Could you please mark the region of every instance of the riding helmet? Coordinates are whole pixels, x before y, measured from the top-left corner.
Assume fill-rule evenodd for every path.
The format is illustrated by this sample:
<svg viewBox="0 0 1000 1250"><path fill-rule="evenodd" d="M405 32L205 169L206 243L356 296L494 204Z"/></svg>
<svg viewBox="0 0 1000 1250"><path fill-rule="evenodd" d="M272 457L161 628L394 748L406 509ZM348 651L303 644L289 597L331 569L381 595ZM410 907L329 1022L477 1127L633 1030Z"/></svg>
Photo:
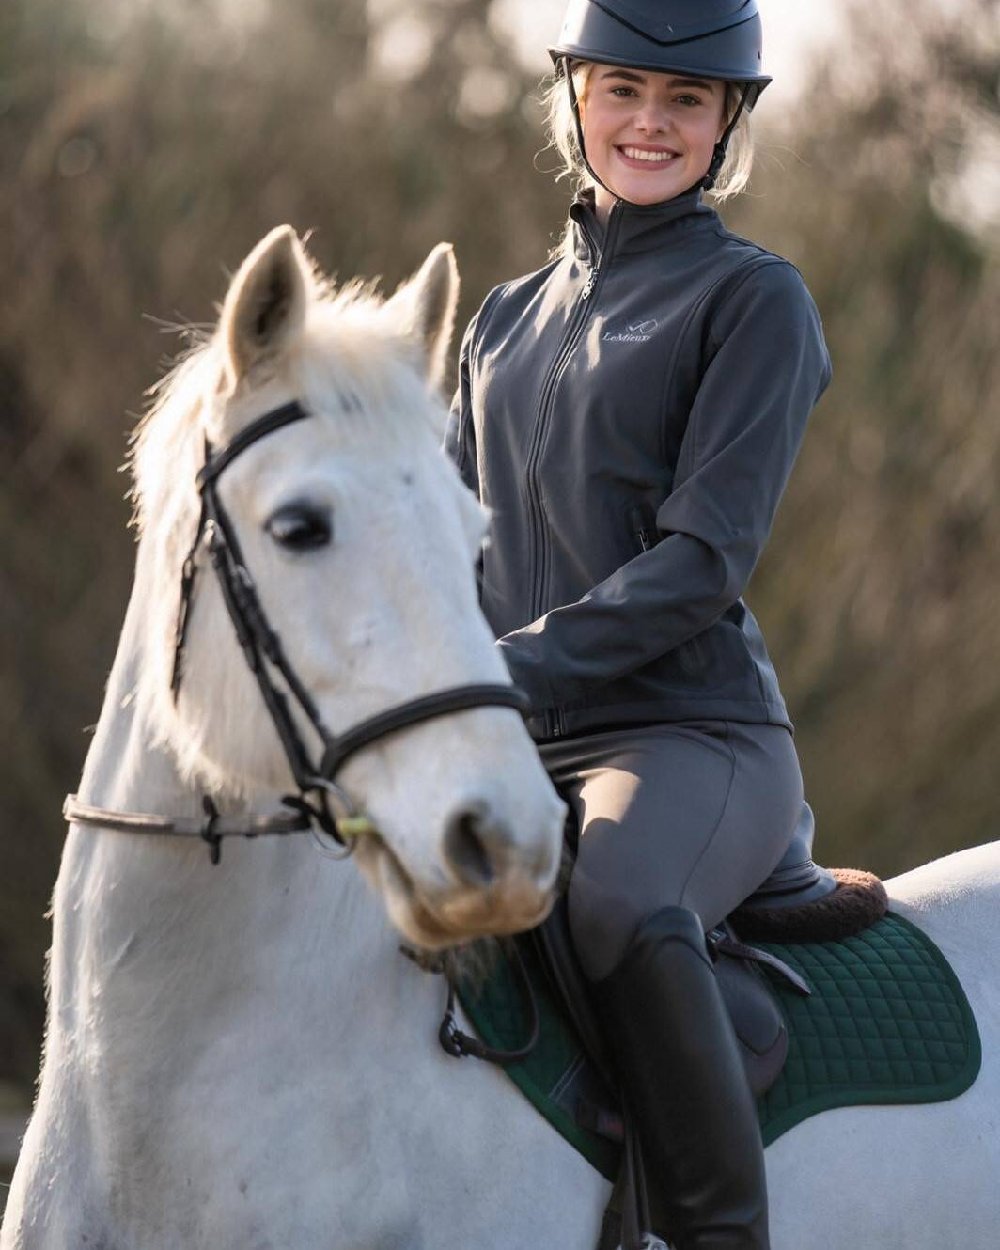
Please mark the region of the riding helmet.
<svg viewBox="0 0 1000 1250"><path fill-rule="evenodd" d="M748 84L745 106L749 111L772 78L762 73L762 33L757 0L570 0L558 40L548 51L557 65L566 58L624 66L656 72L696 74L701 77Z"/></svg>

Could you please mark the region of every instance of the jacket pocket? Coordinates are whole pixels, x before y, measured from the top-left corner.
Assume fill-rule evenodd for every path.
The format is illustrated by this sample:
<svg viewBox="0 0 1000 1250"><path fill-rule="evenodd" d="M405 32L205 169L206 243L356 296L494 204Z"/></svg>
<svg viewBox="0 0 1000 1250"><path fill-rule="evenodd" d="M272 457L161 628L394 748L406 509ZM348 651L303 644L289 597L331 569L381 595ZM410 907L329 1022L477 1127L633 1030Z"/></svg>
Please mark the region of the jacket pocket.
<svg viewBox="0 0 1000 1250"><path fill-rule="evenodd" d="M711 667L711 646L705 630L674 648L673 655L680 670L689 677L708 676L707 670ZM647 503L630 506L627 512L628 524L634 552L638 554L649 550L661 540L656 525L656 509Z"/></svg>
<svg viewBox="0 0 1000 1250"><path fill-rule="evenodd" d="M629 508L628 513L628 523L634 546L638 553L650 550L659 540L655 519L655 510L648 505L636 505Z"/></svg>

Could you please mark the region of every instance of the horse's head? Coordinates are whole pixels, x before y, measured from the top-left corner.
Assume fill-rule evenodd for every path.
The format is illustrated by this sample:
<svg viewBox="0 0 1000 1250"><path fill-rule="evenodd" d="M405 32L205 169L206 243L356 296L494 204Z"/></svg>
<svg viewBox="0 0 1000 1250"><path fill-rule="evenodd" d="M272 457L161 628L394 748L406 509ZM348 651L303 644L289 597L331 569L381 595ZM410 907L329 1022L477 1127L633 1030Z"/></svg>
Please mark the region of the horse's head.
<svg viewBox="0 0 1000 1250"><path fill-rule="evenodd" d="M458 277L450 247L436 247L414 279L385 302L358 285L334 294L315 276L293 231L276 229L253 250L232 282L215 335L170 378L138 437L135 461L142 558L153 561L159 601L151 606L152 652L139 693L186 776L216 792L266 804L293 788L289 762L229 619L220 586L208 571L212 525L199 527L198 475L209 449L227 448L264 414L296 401L309 415L250 444L228 463L214 486L263 610L324 728L336 737L374 715L450 688L510 681L477 604L474 567L488 519L440 448L445 411L437 393L456 306ZM481 934L525 928L545 914L559 856L562 810L516 710L485 705L450 713L382 736L347 759L335 779L378 830L358 840L357 858L404 935L433 948ZM197 532L207 537L193 548L194 589L185 633L180 686L171 694L182 569ZM291 718L313 760L324 748L312 721L296 707ZM271 676L280 695L289 683L278 671Z"/></svg>

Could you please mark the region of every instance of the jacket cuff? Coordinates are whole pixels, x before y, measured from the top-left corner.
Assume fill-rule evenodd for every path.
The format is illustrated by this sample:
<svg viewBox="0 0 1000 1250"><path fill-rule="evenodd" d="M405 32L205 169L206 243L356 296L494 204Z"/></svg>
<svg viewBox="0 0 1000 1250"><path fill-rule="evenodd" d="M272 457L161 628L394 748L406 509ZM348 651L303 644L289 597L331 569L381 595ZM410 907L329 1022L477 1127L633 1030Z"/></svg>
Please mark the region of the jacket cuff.
<svg viewBox="0 0 1000 1250"><path fill-rule="evenodd" d="M529 715L535 715L556 706L556 699L538 659L514 632L496 640L496 645L505 661L514 684L527 696L530 702Z"/></svg>

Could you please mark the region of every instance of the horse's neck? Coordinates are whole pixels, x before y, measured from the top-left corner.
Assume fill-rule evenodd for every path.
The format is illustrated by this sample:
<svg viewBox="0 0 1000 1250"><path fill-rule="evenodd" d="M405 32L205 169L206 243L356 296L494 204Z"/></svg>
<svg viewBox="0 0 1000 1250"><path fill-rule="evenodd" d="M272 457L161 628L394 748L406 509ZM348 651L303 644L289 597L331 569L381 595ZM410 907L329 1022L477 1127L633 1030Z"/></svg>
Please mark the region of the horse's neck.
<svg viewBox="0 0 1000 1250"><path fill-rule="evenodd" d="M323 1226L332 1225L345 1186L362 1184L372 1192L373 1221L399 1187L391 1176L372 1190L365 1152L418 1147L431 1124L449 1116L450 1086L434 1044L441 989L400 957L383 909L352 863L326 862L307 836L226 839L218 867L200 841L74 827L67 842L56 892L47 1043L36 1118L38 1138L79 1191L116 1192L122 1244L183 1244L157 1232L176 1221L177 1194L189 1193L193 1174L210 1208L227 1167L238 1157L257 1190L256 1202L280 1225L289 1201L324 1206ZM156 745L135 692L143 659L143 585L137 580L79 793L94 805L151 813L196 814L200 795L183 783L169 753ZM422 1102L408 1097L413 1067L421 1073ZM45 1219L50 1200L40 1186L31 1196ZM391 1121L384 1108L395 1103L405 1108L404 1124ZM314 1161L323 1176L299 1176L304 1161ZM275 1141L292 1161L275 1158Z"/></svg>
<svg viewBox="0 0 1000 1250"><path fill-rule="evenodd" d="M383 909L352 863L325 862L307 837L227 839L217 868L197 840L136 836L76 827L68 841L56 895L49 1027L32 1156L59 1170L61 1186L36 1185L24 1210L40 1224L59 1225L51 1209L85 1194L116 1194L114 1244L179 1246L192 1240L176 1232L193 1209L196 1228L222 1217L234 1235L195 1237L199 1244L247 1244L247 1218L277 1230L268 1244L328 1245L332 1227L342 1244L494 1245L498 1250L545 1244L593 1245L601 1182L491 1068L448 1061L435 1044L444 988L400 957ZM96 805L183 815L197 812L198 794L185 787L168 753L156 747L135 690L143 662L142 620L145 588L137 582L81 787L82 798ZM497 1178L497 1136L509 1144L504 1174L514 1173L501 1231L494 1228L495 1206L466 1202L469 1193L487 1192ZM253 1186L250 1204L235 1186L239 1175ZM80 1237L67 1235L50 1244L77 1245ZM286 1239L300 1225L315 1232Z"/></svg>
<svg viewBox="0 0 1000 1250"><path fill-rule="evenodd" d="M325 863L308 836L226 839L219 867L211 866L207 847L196 839L132 835L79 827L68 838L56 890L52 974L53 1020L64 1010L67 1021L79 1023L81 999L100 987L112 1021L114 1008L128 1014L132 991L147 995L149 985L172 985L188 960L199 976L183 989L188 1001L227 991L252 964L256 983L288 981L288 967L302 968L302 934L350 957L352 949L364 948L366 958L379 958L392 947L386 921L352 864ZM84 769L79 792L85 802L113 809L185 817L199 814L201 791L182 780L170 751L157 742L137 693L146 644L143 623L148 594L140 562L96 733ZM168 1014L173 1004L162 994L158 1006ZM327 966L325 984L331 989L336 970Z"/></svg>
<svg viewBox="0 0 1000 1250"><path fill-rule="evenodd" d="M178 803L192 808L194 796L183 788L173 760L165 750L154 745L153 736L142 721L137 695L146 644L143 629L144 607L147 591L142 574L143 564L137 563L136 575L96 731L87 755L79 788L81 798L88 803L118 810L170 811L174 814L192 814L173 810ZM164 806L168 802L175 806L169 809Z"/></svg>

